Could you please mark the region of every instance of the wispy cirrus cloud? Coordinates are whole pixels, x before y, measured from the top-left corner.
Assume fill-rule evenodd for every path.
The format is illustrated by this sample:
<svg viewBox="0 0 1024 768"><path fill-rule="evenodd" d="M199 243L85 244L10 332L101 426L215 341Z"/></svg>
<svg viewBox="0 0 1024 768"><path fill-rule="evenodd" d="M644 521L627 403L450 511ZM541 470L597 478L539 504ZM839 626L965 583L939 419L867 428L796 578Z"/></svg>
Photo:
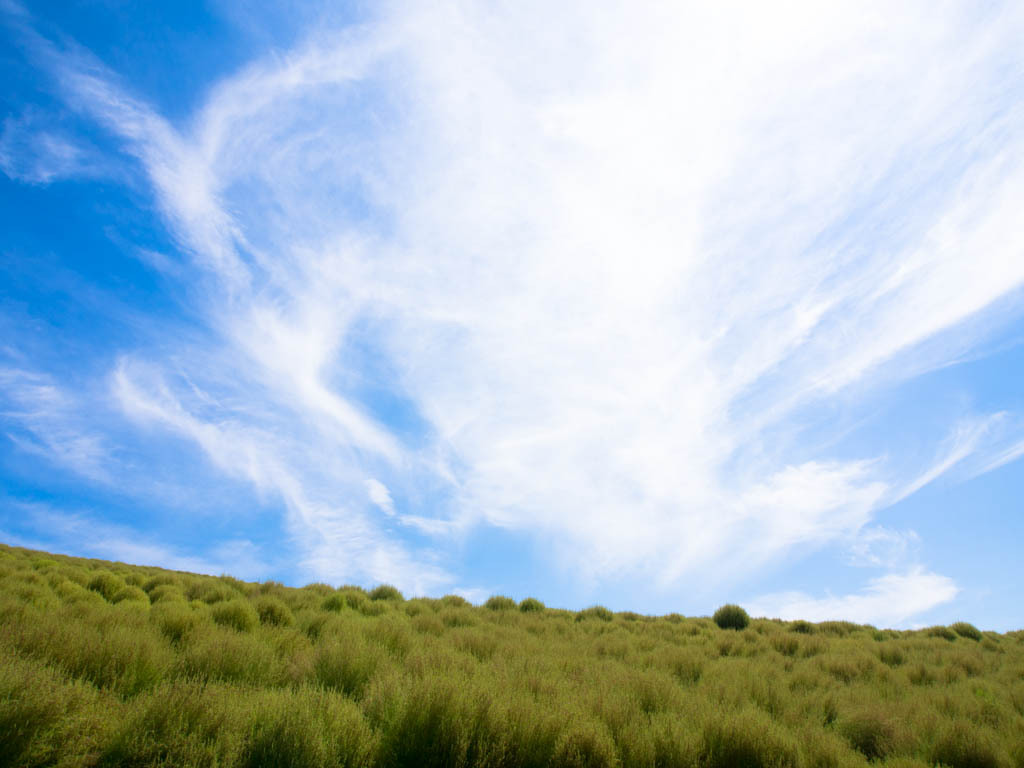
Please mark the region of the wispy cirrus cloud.
<svg viewBox="0 0 1024 768"><path fill-rule="evenodd" d="M734 578L830 544L853 542L883 507L922 487L982 448L985 426L957 436L947 457L931 467L894 470L881 455L846 458L794 449L809 426L829 433L818 409L840 395L855 409L858 394L899 384L975 348L983 329L965 330L965 321L989 312L995 325L1019 317L1019 306L999 303L1024 283L1024 263L1014 221L1024 194L1024 71L1014 52L1024 16L1010 5L979 12L968 4L790 4L783 8L567 4L486 8L453 2L415 8L387 3L362 27L316 32L288 54L261 59L211 88L203 106L182 126L163 119L89 56L33 39L70 102L120 136L147 174L168 226L191 261L191 297L217 348L177 350L173 361L128 352L113 375L113 393L130 418L183 435L224 471L280 498L310 563L327 575L361 573L430 590L459 578L437 564L446 545L480 525L533 533L585 579L654 578L665 590L722 562ZM952 581L923 569L890 562L863 594L824 601L793 594L764 605L898 623L957 594Z"/></svg>

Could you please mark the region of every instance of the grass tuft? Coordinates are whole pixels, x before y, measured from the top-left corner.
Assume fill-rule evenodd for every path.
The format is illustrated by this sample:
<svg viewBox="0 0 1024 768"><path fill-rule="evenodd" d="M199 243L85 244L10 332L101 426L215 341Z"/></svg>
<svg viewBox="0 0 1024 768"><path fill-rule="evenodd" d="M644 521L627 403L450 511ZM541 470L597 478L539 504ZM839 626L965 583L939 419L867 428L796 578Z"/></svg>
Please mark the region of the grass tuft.
<svg viewBox="0 0 1024 768"><path fill-rule="evenodd" d="M229 627L241 632L250 632L256 628L261 620L257 611L249 601L239 599L216 603L211 610L211 617L215 623Z"/></svg>
<svg viewBox="0 0 1024 768"><path fill-rule="evenodd" d="M746 628L750 624L750 619L746 611L740 606L733 604L726 604L717 609L712 618L714 622L719 628L726 629L741 630Z"/></svg>
<svg viewBox="0 0 1024 768"><path fill-rule="evenodd" d="M956 622L950 626L950 629L958 635L967 639L977 641L981 641L983 637L982 633L973 625L969 623L960 621L962 622Z"/></svg>
<svg viewBox="0 0 1024 768"><path fill-rule="evenodd" d="M532 597L527 597L519 603L519 611L526 613L533 613L542 612L546 609L544 603L537 599Z"/></svg>
<svg viewBox="0 0 1024 768"><path fill-rule="evenodd" d="M518 606L515 600L506 596L495 595L486 600L484 607L492 611L498 611L513 610Z"/></svg>
<svg viewBox="0 0 1024 768"><path fill-rule="evenodd" d="M263 624L282 627L290 627L294 622L294 616L290 608L280 599L270 596L260 596L252 602L258 615L259 622Z"/></svg>
<svg viewBox="0 0 1024 768"><path fill-rule="evenodd" d="M374 601L381 600L395 601L400 602L404 600L402 593L395 587L387 584L383 584L374 588L368 593L369 599Z"/></svg>

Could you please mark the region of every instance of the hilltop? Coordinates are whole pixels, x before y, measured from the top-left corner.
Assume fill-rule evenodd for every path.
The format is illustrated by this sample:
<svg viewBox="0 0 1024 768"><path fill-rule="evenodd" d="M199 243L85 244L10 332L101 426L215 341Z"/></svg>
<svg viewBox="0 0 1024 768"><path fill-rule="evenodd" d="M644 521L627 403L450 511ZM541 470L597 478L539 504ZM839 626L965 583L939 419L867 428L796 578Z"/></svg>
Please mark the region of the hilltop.
<svg viewBox="0 0 1024 768"><path fill-rule="evenodd" d="M845 622L810 623L755 619L741 629L722 629L711 619L614 613L599 606L577 612L547 608L539 600L496 597L477 607L456 596L408 599L387 584L370 590L315 584L296 588L43 553L0 545L0 766L641 766L837 768L873 764L903 768L940 764L956 768L1024 768L1024 632L996 634L963 623L914 631L883 630Z"/></svg>

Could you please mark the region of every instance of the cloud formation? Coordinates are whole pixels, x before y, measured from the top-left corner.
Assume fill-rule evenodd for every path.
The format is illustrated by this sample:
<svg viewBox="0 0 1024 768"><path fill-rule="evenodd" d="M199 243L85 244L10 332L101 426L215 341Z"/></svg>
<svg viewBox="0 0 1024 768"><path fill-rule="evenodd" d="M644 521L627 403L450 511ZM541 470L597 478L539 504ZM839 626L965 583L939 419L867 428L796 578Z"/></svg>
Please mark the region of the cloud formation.
<svg viewBox="0 0 1024 768"><path fill-rule="evenodd" d="M189 268L189 299L216 341L203 348L182 346L171 361L128 351L112 375L112 393L130 419L184 436L226 473L280 499L310 568L325 578L371 577L419 591L460 585L438 553L481 524L531 533L584 579L652 578L666 589L714 569L734 579L835 542L853 542L883 507L915 491L984 446L985 427L961 432L944 461L904 476L875 454L849 458L830 452L827 407L837 397L854 409L860 396L950 363L974 348L987 329L1018 316L1018 306L999 303L1024 283L1024 260L1014 222L1024 197L1024 74L1013 44L1024 31L1024 14L1012 5L979 13L969 4L791 3L784 6L615 4L481 6L451 2L414 6L387 3L365 27L315 32L293 52L260 60L216 85L188 123L172 126L95 61L35 40L69 102L116 133L140 162ZM950 579L906 563L886 563L892 569L855 596L820 599L792 593L761 601L779 614L898 623L957 594ZM825 435L817 452L799 447L810 431ZM1021 455L1019 443L990 462L992 467Z"/></svg>

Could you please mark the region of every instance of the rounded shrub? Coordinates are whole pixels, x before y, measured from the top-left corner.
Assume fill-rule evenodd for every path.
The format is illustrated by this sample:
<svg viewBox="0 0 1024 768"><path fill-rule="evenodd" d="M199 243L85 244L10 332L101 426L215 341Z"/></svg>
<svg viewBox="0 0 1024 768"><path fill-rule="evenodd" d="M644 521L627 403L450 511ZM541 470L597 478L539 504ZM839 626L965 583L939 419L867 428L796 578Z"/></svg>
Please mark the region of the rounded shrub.
<svg viewBox="0 0 1024 768"><path fill-rule="evenodd" d="M499 611L512 610L516 608L517 604L514 599L506 596L495 595L487 599L483 606L492 611Z"/></svg>
<svg viewBox="0 0 1024 768"><path fill-rule="evenodd" d="M151 603L166 602L185 602L186 599L180 588L174 585L160 585L149 591L149 599Z"/></svg>
<svg viewBox="0 0 1024 768"><path fill-rule="evenodd" d="M946 766L950 768L1008 768L1010 762L999 745L998 740L991 731L976 724L956 721L947 725L940 731L931 748L929 757L931 764Z"/></svg>
<svg viewBox="0 0 1024 768"><path fill-rule="evenodd" d="M614 615L607 607L600 605L594 605L581 611L576 614L575 621L579 622L588 619L596 619L608 622L613 621Z"/></svg>
<svg viewBox="0 0 1024 768"><path fill-rule="evenodd" d="M254 601L254 606L258 614L260 623L269 625L286 627L292 625L294 621L294 617L289 607L280 599L270 596L261 596Z"/></svg>
<svg viewBox="0 0 1024 768"><path fill-rule="evenodd" d="M967 639L978 641L982 640L982 633L972 624L965 622L956 622L949 627L956 633L956 634Z"/></svg>
<svg viewBox="0 0 1024 768"><path fill-rule="evenodd" d="M838 731L845 737L852 747L862 754L870 761L884 758L895 750L897 734L893 721L877 710L865 709L840 719Z"/></svg>
<svg viewBox="0 0 1024 768"><path fill-rule="evenodd" d="M925 628L924 632L927 636L941 638L950 641L955 641L957 634L949 627L941 625Z"/></svg>
<svg viewBox="0 0 1024 768"><path fill-rule="evenodd" d="M575 768L596 768L618 766L619 761L614 741L611 735L603 724L588 720L572 724L561 734L556 743L551 764Z"/></svg>
<svg viewBox="0 0 1024 768"><path fill-rule="evenodd" d="M134 586L126 586L115 594L111 600L112 603L120 603L126 601L132 601L149 604L149 597L141 588Z"/></svg>
<svg viewBox="0 0 1024 768"><path fill-rule="evenodd" d="M176 601L165 601L154 604L150 614L150 619L167 639L174 643L180 643L190 635L199 626L204 623L204 616L200 612L193 610L187 603Z"/></svg>
<svg viewBox="0 0 1024 768"><path fill-rule="evenodd" d="M402 594L395 586L383 584L376 587L368 593L369 599L376 601L378 600L399 601L405 600Z"/></svg>
<svg viewBox="0 0 1024 768"><path fill-rule="evenodd" d="M141 588L148 593L159 587L168 586L180 587L180 580L169 574L157 574L145 581Z"/></svg>
<svg viewBox="0 0 1024 768"><path fill-rule="evenodd" d="M815 628L813 624L804 620L797 620L792 622L789 627L791 631L803 634L812 634L815 632Z"/></svg>
<svg viewBox="0 0 1024 768"><path fill-rule="evenodd" d="M123 579L108 571L100 571L91 578L87 585L88 589L95 591L102 595L108 601L112 600L114 596L127 586Z"/></svg>
<svg viewBox="0 0 1024 768"><path fill-rule="evenodd" d="M720 715L710 720L704 725L700 759L699 763L707 768L796 768L799 764L799 748L791 735L776 723L765 713L755 710L748 710L743 712Z"/></svg>
<svg viewBox="0 0 1024 768"><path fill-rule="evenodd" d="M191 600L199 600L210 605L239 598L239 594L234 590L227 586L219 583L217 580L211 579L212 580L202 581L192 585L186 590L186 596Z"/></svg>
<svg viewBox="0 0 1024 768"><path fill-rule="evenodd" d="M749 624L750 620L746 611L740 606L733 604L726 604L717 609L713 616L713 621L719 628L739 630L745 629Z"/></svg>
<svg viewBox="0 0 1024 768"><path fill-rule="evenodd" d="M239 599L216 603L211 610L212 619L220 625L227 626L243 632L249 632L256 628L260 620L259 615L254 607L248 601Z"/></svg>
<svg viewBox="0 0 1024 768"><path fill-rule="evenodd" d="M469 605L469 602L462 596L454 594L449 594L440 598L440 602L445 606L452 607L464 607Z"/></svg>
<svg viewBox="0 0 1024 768"><path fill-rule="evenodd" d="M537 612L542 612L546 609L544 603L537 599L532 597L527 597L519 603L519 610L524 613Z"/></svg>

